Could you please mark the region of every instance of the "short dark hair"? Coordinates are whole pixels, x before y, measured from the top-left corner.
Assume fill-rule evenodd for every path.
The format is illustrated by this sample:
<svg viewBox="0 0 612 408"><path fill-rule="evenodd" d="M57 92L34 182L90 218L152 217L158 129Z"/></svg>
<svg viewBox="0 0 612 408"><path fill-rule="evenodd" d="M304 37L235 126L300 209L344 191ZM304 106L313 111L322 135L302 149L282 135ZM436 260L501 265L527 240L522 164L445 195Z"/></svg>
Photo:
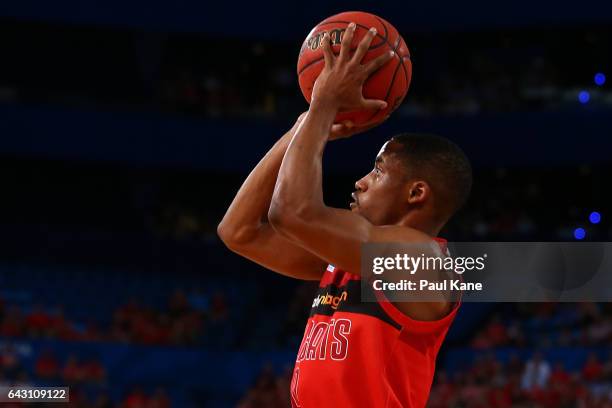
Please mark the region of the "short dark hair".
<svg viewBox="0 0 612 408"><path fill-rule="evenodd" d="M469 160L465 154L456 144L445 138L437 135L416 133L405 133L394 136L391 140L403 148L396 153L402 157L409 175L420 177L427 181L436 195L443 199L437 202L442 202L449 212L449 217L464 205L468 198L472 187L472 168Z"/></svg>

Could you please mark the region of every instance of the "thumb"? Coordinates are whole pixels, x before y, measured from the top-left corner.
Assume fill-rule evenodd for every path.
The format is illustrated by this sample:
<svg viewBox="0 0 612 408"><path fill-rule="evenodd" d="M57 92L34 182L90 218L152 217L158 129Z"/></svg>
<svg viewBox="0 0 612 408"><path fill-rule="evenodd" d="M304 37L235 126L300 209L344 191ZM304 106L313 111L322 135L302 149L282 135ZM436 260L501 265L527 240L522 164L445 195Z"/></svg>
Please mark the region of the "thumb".
<svg viewBox="0 0 612 408"><path fill-rule="evenodd" d="M334 140L343 138L351 136L351 130L354 126L353 122L349 120L345 120L344 122L338 123L333 124L330 133L329 140Z"/></svg>
<svg viewBox="0 0 612 408"><path fill-rule="evenodd" d="M331 132L334 134L336 134L344 130L345 128L346 127L342 124L333 124L331 128Z"/></svg>
<svg viewBox="0 0 612 408"><path fill-rule="evenodd" d="M346 137L347 132L348 133L347 129L345 125L341 123L336 123L338 124L333 124L330 132L329 139L330 140L334 140Z"/></svg>
<svg viewBox="0 0 612 408"><path fill-rule="evenodd" d="M367 109L376 109L380 110L384 109L388 106L387 102L383 100L369 99L364 99L362 102L362 106Z"/></svg>

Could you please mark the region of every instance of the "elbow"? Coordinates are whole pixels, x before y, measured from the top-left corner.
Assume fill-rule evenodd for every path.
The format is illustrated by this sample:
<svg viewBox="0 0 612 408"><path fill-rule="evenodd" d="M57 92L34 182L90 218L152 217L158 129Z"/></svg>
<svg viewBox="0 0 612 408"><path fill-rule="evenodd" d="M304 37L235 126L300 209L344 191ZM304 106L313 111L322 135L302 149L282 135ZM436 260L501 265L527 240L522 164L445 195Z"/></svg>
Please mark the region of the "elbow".
<svg viewBox="0 0 612 408"><path fill-rule="evenodd" d="M217 234L221 241L231 250L235 252L249 243L253 241L257 233L255 228L246 226L240 227L229 225L223 221L217 226Z"/></svg>
<svg viewBox="0 0 612 408"><path fill-rule="evenodd" d="M281 205L276 204L273 202L270 207L268 213L268 221L272 227L275 231L280 232L287 223L288 222L286 209Z"/></svg>
<svg viewBox="0 0 612 408"><path fill-rule="evenodd" d="M229 228L224 222L225 221L220 221L222 222L218 224L217 229L217 235L222 242L227 246L228 246L228 242L230 241L231 235Z"/></svg>
<svg viewBox="0 0 612 408"><path fill-rule="evenodd" d="M282 204L273 202L270 207L268 214L268 220L271 226L277 231L285 235L289 235L301 227L304 223L308 223L312 218L313 211L310 207L302 206L297 208Z"/></svg>

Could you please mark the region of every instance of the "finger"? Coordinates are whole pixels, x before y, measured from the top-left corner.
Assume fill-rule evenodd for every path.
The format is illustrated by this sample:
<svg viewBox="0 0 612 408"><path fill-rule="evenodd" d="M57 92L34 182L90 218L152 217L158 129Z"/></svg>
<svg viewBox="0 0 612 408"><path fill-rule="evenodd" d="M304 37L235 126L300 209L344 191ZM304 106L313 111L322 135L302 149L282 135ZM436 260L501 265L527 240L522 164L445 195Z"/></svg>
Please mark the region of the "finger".
<svg viewBox="0 0 612 408"><path fill-rule="evenodd" d="M330 132L329 139L330 140L334 140L346 137L350 134L349 132L350 130L343 124L333 124Z"/></svg>
<svg viewBox="0 0 612 408"><path fill-rule="evenodd" d="M388 105L386 101L382 100L370 99L363 99L361 104L363 108L370 109L379 109L377 110L385 109Z"/></svg>
<svg viewBox="0 0 612 408"><path fill-rule="evenodd" d="M360 126L355 126L352 121L345 121L341 124L334 124L330 135L329 140L335 140L354 136L356 134L362 133L379 125L382 122L376 122Z"/></svg>
<svg viewBox="0 0 612 408"><path fill-rule="evenodd" d="M332 133L346 132L351 130L354 126L353 122L349 120L346 120L340 123L334 123L332 126Z"/></svg>
<svg viewBox="0 0 612 408"><path fill-rule="evenodd" d="M342 124L345 128L350 129L354 126L354 123L350 120L346 120L342 122Z"/></svg>
<svg viewBox="0 0 612 408"><path fill-rule="evenodd" d="M331 48L331 42L330 38L329 33L325 32L322 39L322 45L325 63L326 68L327 67L332 67L334 62L334 57L333 52Z"/></svg>
<svg viewBox="0 0 612 408"><path fill-rule="evenodd" d="M333 124L331 129L331 133L335 135L337 135L343 133L346 129L345 125L340 123L338 124Z"/></svg>
<svg viewBox="0 0 612 408"><path fill-rule="evenodd" d="M349 58L349 54L356 26L355 23L350 23L344 33L342 37L339 58L342 61L347 61Z"/></svg>
<svg viewBox="0 0 612 408"><path fill-rule="evenodd" d="M353 57L353 61L360 63L363 58L369 49L370 45L376 34L376 30L373 26L363 38L358 46L356 51Z"/></svg>
<svg viewBox="0 0 612 408"><path fill-rule="evenodd" d="M394 50L383 54L379 56L365 65L365 71L367 76L369 76L375 72L383 66L390 60L395 56Z"/></svg>

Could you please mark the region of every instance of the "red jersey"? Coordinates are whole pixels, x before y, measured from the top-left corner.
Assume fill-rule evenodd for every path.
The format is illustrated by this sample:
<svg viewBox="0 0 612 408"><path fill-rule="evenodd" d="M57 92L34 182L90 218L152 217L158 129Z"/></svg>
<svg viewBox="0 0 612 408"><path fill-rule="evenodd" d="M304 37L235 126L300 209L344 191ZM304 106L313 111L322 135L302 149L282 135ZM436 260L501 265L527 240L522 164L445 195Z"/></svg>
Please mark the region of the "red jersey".
<svg viewBox="0 0 612 408"><path fill-rule="evenodd" d="M457 312L459 304L455 305L448 315L438 321L417 321L405 315L390 302L361 302L361 287L360 276L339 269L329 265L320 282L296 361L291 384L292 408L362 407L367 408L416 408L425 407L433 379L437 353ZM446 241L436 238L442 247Z"/></svg>

